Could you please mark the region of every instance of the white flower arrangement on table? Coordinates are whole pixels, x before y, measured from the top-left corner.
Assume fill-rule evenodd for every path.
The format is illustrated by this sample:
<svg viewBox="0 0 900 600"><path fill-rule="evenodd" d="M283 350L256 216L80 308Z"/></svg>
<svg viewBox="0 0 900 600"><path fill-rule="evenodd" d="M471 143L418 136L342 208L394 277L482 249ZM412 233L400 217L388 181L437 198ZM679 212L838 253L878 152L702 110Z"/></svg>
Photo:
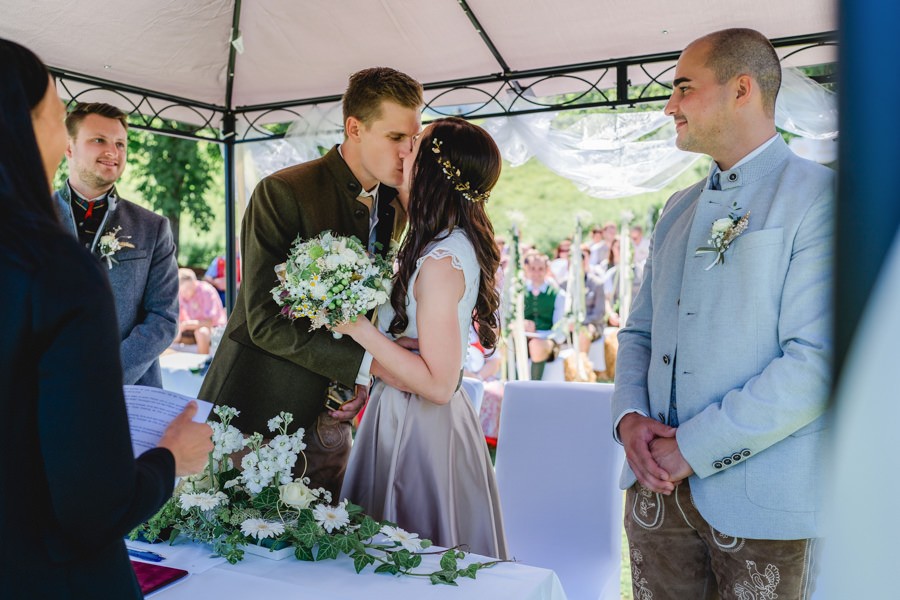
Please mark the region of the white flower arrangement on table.
<svg viewBox="0 0 900 600"><path fill-rule="evenodd" d="M725 253L734 241L738 237L747 229L749 223L750 211L742 216L736 215L740 208L733 204L733 210L728 217L718 219L712 223L708 241L709 246L700 246L694 254L699 255L707 253L715 253L715 259L703 270L709 270L717 264L724 264Z"/></svg>
<svg viewBox="0 0 900 600"><path fill-rule="evenodd" d="M304 460L303 428L287 434L294 417L285 411L267 423L275 438L264 444L260 433L246 437L229 422L240 413L231 407L219 406L213 410L221 421L212 423L214 448L205 472L182 479L172 496L155 516L131 532L130 539L142 538L151 542L166 538L174 544L179 536L211 545L214 552L233 564L243 559L245 545L257 545L275 551L292 545L296 559L311 561L335 559L343 553L352 558L357 573L376 563L375 573L427 577L435 584L457 585L456 580L461 577L475 578L477 571L503 561L477 562L460 567L458 561L466 556L458 547L433 553L441 555L439 570L425 573L415 571L432 542L387 521L379 522L363 513L362 508L345 499L333 506L329 491L310 488L308 478L293 479L292 471L299 458ZM250 451L241 459L241 469L234 468L230 455L245 448Z"/></svg>
<svg viewBox="0 0 900 600"><path fill-rule="evenodd" d="M106 258L109 270L113 269L113 264L118 262L112 256L123 248L135 248L133 244L125 240L130 239L131 236L123 236L119 237L117 234L121 230L121 226L117 226L101 236L98 242L98 249L102 260Z"/></svg>
<svg viewBox="0 0 900 600"><path fill-rule="evenodd" d="M394 249L385 256L369 254L359 239L353 236L336 236L330 231L325 231L314 238L308 239L297 238L290 249L286 262L274 267L279 283L271 291L274 301L282 307L281 314L290 319L306 318L310 320L310 330L350 322L387 301L390 296ZM334 332L334 338L340 338L341 334Z"/></svg>

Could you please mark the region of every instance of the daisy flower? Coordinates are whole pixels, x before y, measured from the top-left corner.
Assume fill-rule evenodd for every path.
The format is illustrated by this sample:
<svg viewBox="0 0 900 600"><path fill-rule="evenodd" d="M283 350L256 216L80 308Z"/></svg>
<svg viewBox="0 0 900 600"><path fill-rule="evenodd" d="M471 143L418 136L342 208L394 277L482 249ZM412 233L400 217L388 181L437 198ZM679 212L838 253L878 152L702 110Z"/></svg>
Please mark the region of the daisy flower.
<svg viewBox="0 0 900 600"><path fill-rule="evenodd" d="M381 533L386 536L392 541L399 544L405 549L414 552L422 549L421 542L416 533L410 533L401 528L386 525L381 528Z"/></svg>
<svg viewBox="0 0 900 600"><path fill-rule="evenodd" d="M241 524L241 530L243 534L249 537L254 537L260 540L267 538L274 538L284 533L285 527L283 523L270 521L264 519L253 518L244 520Z"/></svg>
<svg viewBox="0 0 900 600"><path fill-rule="evenodd" d="M326 532L331 533L336 529L340 529L346 526L349 522L349 514L342 503L335 507L319 504L313 511L313 515L317 522Z"/></svg>

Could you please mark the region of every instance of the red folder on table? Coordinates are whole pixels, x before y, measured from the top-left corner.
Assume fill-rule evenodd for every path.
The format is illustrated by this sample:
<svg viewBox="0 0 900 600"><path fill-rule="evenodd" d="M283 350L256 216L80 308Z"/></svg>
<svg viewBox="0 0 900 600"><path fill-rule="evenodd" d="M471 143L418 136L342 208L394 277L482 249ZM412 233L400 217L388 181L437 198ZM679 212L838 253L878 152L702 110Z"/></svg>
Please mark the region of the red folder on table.
<svg viewBox="0 0 900 600"><path fill-rule="evenodd" d="M180 580L190 573L186 570L149 563L135 561L131 561L143 594L147 595Z"/></svg>

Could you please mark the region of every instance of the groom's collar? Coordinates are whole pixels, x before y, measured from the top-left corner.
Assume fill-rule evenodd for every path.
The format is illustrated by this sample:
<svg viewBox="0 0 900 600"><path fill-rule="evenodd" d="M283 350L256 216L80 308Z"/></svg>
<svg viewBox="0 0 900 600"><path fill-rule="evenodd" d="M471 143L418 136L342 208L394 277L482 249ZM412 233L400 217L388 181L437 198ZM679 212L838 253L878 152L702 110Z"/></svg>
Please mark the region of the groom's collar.
<svg viewBox="0 0 900 600"><path fill-rule="evenodd" d="M719 190L726 190L748 184L765 176L791 152L781 136L777 132L776 134L747 155L731 168L722 172L715 161L711 162L705 189L710 189L715 176L719 175Z"/></svg>

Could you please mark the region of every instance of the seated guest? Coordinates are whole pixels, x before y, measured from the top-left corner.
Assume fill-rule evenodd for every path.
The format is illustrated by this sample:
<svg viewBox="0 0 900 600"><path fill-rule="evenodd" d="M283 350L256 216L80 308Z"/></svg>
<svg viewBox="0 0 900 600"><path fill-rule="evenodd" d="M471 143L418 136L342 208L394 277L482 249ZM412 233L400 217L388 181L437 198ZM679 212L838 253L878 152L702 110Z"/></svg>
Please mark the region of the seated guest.
<svg viewBox="0 0 900 600"><path fill-rule="evenodd" d="M549 271L557 283L561 284L567 279L568 275L569 263L572 243L570 239L564 239L558 245L555 251L554 259L549 262Z"/></svg>
<svg viewBox="0 0 900 600"><path fill-rule="evenodd" d="M559 345L564 341L565 335L552 331L553 325L562 318L565 305L565 295L549 274L547 256L532 251L524 257L524 272L526 288L524 296L524 325L528 342L529 356L532 362L531 371L531 380L538 380L542 379L545 363L555 360L559 352Z"/></svg>
<svg viewBox="0 0 900 600"><path fill-rule="evenodd" d="M179 332L175 342L180 343L196 343L198 354L209 354L212 328L224 326L227 320L226 313L215 288L210 284L204 281L198 281L193 270L181 267L178 271L179 281Z"/></svg>
<svg viewBox="0 0 900 600"><path fill-rule="evenodd" d="M589 351L591 343L602 337L604 328L606 324L606 312L607 308L604 287L604 278L590 270L590 246L586 244L582 246L582 265L584 276L585 314L579 334L579 350L585 353ZM567 292L567 282L560 288Z"/></svg>
<svg viewBox="0 0 900 600"><path fill-rule="evenodd" d="M612 221L608 221L601 227L595 227L592 231L592 243L590 249L590 263L593 269L599 273L603 273L606 269L602 263L607 257L613 240L616 236L617 232L616 224Z"/></svg>
<svg viewBox="0 0 900 600"><path fill-rule="evenodd" d="M226 260L224 255L214 257L204 275L203 280L213 286L217 291L223 306L227 303L225 294L227 281ZM241 278L241 261L239 245L239 238L235 238L236 252L236 277L237 287L240 288Z"/></svg>
<svg viewBox="0 0 900 600"><path fill-rule="evenodd" d="M0 407L0 481L4 482L0 512L0 598L95 598L140 599L142 595L122 539L130 530L153 515L171 495L176 477L202 471L212 447L210 426L190 421L197 409L194 402L168 426L157 447L134 459L123 394L123 374L115 307L105 264L101 264L60 223L51 202L50 182L66 148L65 111L46 68L34 54L18 44L0 39L0 192L0 286L4 291L4 309L0 315Z"/></svg>

